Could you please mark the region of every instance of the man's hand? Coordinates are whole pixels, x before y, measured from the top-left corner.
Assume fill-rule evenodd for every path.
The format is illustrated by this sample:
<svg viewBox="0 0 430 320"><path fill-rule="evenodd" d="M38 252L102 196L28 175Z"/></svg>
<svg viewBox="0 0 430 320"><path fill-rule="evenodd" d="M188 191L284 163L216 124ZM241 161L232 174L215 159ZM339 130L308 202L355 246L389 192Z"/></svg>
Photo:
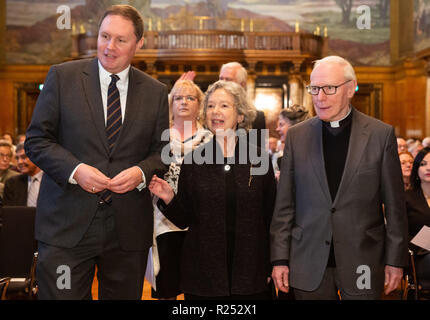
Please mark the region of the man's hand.
<svg viewBox="0 0 430 320"><path fill-rule="evenodd" d="M272 272L272 277L276 288L281 291L287 293L289 292L289 282L288 278L289 274L289 268L286 266L274 266Z"/></svg>
<svg viewBox="0 0 430 320"><path fill-rule="evenodd" d="M393 291L398 287L403 276L403 268L394 267L392 266L386 265L385 268L385 280L384 285L385 289L384 291L386 295L387 295Z"/></svg>
<svg viewBox="0 0 430 320"><path fill-rule="evenodd" d="M131 191L137 187L138 185L142 183L142 172L139 167L135 166L128 169L124 170L118 174L111 180L109 184L108 189L115 193L119 194L123 194L127 192Z"/></svg>
<svg viewBox="0 0 430 320"><path fill-rule="evenodd" d="M174 191L166 181L157 177L158 176L154 175L148 187L150 191L161 199L168 205L172 200L174 196Z"/></svg>
<svg viewBox="0 0 430 320"><path fill-rule="evenodd" d="M97 169L91 166L85 164L81 164L76 171L73 177L75 181L79 184L81 188L88 192L92 193L96 193L104 190L108 188L109 183L110 179Z"/></svg>

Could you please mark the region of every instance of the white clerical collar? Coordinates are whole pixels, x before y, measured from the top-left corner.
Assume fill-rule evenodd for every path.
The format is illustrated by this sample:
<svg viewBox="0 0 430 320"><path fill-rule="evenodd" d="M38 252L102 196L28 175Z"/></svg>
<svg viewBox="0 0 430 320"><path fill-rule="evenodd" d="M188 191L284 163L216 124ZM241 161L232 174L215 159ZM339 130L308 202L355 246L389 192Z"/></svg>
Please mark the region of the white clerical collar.
<svg viewBox="0 0 430 320"><path fill-rule="evenodd" d="M331 121L330 123L330 127L333 128L339 128L340 126L340 122L345 119L349 116L352 110L351 106L350 108L349 106L349 110L346 116L339 120L335 121Z"/></svg>

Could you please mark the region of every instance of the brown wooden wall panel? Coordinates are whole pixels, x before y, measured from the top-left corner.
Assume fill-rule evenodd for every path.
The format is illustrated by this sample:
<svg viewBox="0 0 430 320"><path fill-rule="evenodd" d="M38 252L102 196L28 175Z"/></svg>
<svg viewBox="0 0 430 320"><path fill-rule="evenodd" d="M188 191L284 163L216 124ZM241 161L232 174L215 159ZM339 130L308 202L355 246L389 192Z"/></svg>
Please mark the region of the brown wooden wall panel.
<svg viewBox="0 0 430 320"><path fill-rule="evenodd" d="M378 113L376 117L389 124L395 126L396 134L408 137L422 137L430 135L426 126L426 88L427 78L423 68L423 63L404 64L394 67L357 67L356 71L359 84L363 95L359 97L361 106L365 110L378 107ZM33 108L37 94L34 90L39 83L43 83L50 66L8 66L0 72L0 84L2 91L0 126L1 132L8 131L18 134L25 126L24 122L29 121L28 111ZM308 79L309 75L302 75ZM17 110L24 107L26 110ZM379 105L374 104L379 101Z"/></svg>

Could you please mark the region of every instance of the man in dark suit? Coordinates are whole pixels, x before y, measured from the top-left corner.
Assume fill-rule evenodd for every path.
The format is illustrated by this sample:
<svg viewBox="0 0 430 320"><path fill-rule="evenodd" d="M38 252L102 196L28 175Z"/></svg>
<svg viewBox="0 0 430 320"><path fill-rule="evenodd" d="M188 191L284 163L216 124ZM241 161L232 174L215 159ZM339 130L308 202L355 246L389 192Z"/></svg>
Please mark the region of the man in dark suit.
<svg viewBox="0 0 430 320"><path fill-rule="evenodd" d="M272 273L276 286L286 293L291 285L297 299L337 299L338 289L342 299L381 299L384 286L386 295L396 289L402 277L403 267L407 265L407 224L402 177L393 127L360 113L349 104L357 85L355 73L350 63L340 57L331 56L317 61L311 74L311 81L308 91L312 96L317 116L290 128L287 134L275 209L271 227L271 259L274 266Z"/></svg>
<svg viewBox="0 0 430 320"><path fill-rule="evenodd" d="M23 143L16 145L16 152L15 156L17 163L17 167L21 174L12 177L7 180L5 184L4 195L4 205L13 206L23 206L36 207L41 182L44 173L26 156Z"/></svg>
<svg viewBox="0 0 430 320"><path fill-rule="evenodd" d="M141 299L148 249L152 244L153 212L150 194L146 185L155 173L161 174L167 167L162 163L160 154L165 142L161 141L162 132L168 128L167 87L130 65L136 52L143 44L143 19L134 7L119 4L108 9L100 21L97 48L97 59L83 60L52 66L47 76L44 88L39 97L27 135L25 146L28 155L46 174L41 186L36 218L36 238L39 242L39 256L37 270L40 299L91 299L91 287L96 265L99 284L99 299Z"/></svg>

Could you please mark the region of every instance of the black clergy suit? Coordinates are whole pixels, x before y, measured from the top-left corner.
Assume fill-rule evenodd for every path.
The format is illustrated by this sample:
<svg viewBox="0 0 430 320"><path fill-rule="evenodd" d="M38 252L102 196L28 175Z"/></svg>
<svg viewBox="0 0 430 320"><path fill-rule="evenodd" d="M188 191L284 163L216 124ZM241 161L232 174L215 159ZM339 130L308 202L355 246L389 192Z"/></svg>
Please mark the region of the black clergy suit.
<svg viewBox="0 0 430 320"><path fill-rule="evenodd" d="M39 242L62 248L73 248L78 245L89 228L99 208L100 195L87 192L78 185L68 183L71 174L78 164L84 163L98 169L108 177L112 178L122 171L136 165L142 169L148 185L153 174L164 172L167 167L162 163L160 153L165 143L161 140L162 132L168 128L167 87L134 67L129 70L129 81L126 108L123 124L118 138L112 151L109 150L106 134L100 83L98 59L88 59L51 66L44 87L38 99L31 123L26 133L25 150L29 158L46 173L41 185L37 210L35 236ZM146 252L152 244L153 220L153 210L150 193L146 187L141 191L135 189L124 194L113 194L109 209L113 214L117 239L122 250L133 252L139 251ZM120 260L111 263L121 264Z"/></svg>

